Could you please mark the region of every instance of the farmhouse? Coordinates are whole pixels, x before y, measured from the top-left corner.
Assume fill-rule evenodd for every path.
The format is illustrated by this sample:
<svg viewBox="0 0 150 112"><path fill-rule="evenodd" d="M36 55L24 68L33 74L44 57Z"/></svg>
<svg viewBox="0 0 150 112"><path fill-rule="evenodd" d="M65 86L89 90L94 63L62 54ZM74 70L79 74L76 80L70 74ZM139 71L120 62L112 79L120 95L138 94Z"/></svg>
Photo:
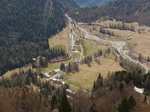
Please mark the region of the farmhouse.
<svg viewBox="0 0 150 112"><path fill-rule="evenodd" d="M50 75L48 73L44 73L43 76L46 78L50 78Z"/></svg>

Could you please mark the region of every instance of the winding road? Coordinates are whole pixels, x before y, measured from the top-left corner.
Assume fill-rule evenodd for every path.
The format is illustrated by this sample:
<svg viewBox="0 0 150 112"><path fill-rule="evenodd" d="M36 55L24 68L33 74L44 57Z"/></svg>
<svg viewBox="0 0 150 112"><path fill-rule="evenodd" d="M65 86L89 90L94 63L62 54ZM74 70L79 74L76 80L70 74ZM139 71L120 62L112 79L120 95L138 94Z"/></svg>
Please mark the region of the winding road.
<svg viewBox="0 0 150 112"><path fill-rule="evenodd" d="M137 61L133 59L129 56L127 55L127 51L124 51L124 47L125 47L127 43L125 42L119 41L115 41L105 40L98 37L92 34L86 30L78 26L79 29L83 32L84 32L85 35L84 36L86 39L94 41L101 43L110 45L115 48L118 54L119 55L123 58L127 60L131 63L136 65L141 68L142 71L144 71L144 73L148 73L150 71L148 67L138 61Z"/></svg>
<svg viewBox="0 0 150 112"><path fill-rule="evenodd" d="M95 34L92 34L88 31L86 29L82 28L74 21L74 24L76 24L76 25L80 31L82 31L84 34L84 38L89 39L87 40L95 41L101 43L110 45L114 48L116 49L117 54L134 65L139 67L141 70L142 71L145 73L146 73L150 72L150 69L146 66L138 61L133 59L127 54L129 51L125 51L124 48L127 44L126 42L118 41L116 41L106 40L94 35ZM69 20L73 21L69 16L68 15L69 19Z"/></svg>

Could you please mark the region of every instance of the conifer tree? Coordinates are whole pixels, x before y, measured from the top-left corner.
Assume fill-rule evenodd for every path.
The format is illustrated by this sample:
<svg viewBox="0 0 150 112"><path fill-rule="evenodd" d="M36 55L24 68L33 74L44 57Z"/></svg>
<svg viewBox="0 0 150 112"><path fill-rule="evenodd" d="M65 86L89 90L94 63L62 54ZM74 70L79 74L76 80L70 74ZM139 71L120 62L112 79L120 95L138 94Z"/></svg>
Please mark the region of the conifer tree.
<svg viewBox="0 0 150 112"><path fill-rule="evenodd" d="M55 95L54 95L51 100L51 108L54 109L56 107L57 103L57 99Z"/></svg>
<svg viewBox="0 0 150 112"><path fill-rule="evenodd" d="M133 109L133 108L136 104L136 102L133 96L130 96L129 101L128 99L129 109Z"/></svg>
<svg viewBox="0 0 150 112"><path fill-rule="evenodd" d="M95 104L96 103L93 103L90 108L90 112L98 112L97 109L97 108Z"/></svg>
<svg viewBox="0 0 150 112"><path fill-rule="evenodd" d="M65 64L63 63L61 63L60 68L60 70L65 71L66 67L65 69Z"/></svg>
<svg viewBox="0 0 150 112"><path fill-rule="evenodd" d="M95 92L96 88L96 82L94 80L93 88L92 89L92 93Z"/></svg>
<svg viewBox="0 0 150 112"><path fill-rule="evenodd" d="M147 101L147 96L145 94L143 102L146 103Z"/></svg>
<svg viewBox="0 0 150 112"><path fill-rule="evenodd" d="M145 88L148 90L150 90L150 73L148 73L146 77L146 79L144 83Z"/></svg>
<svg viewBox="0 0 150 112"><path fill-rule="evenodd" d="M129 99L125 98L124 98L118 108L118 112L128 112L134 108L135 105L136 107L136 102L133 96L132 97L131 95Z"/></svg>
<svg viewBox="0 0 150 112"><path fill-rule="evenodd" d="M67 98L65 94L64 94L60 102L59 108L59 112L71 112L71 110L72 110Z"/></svg>

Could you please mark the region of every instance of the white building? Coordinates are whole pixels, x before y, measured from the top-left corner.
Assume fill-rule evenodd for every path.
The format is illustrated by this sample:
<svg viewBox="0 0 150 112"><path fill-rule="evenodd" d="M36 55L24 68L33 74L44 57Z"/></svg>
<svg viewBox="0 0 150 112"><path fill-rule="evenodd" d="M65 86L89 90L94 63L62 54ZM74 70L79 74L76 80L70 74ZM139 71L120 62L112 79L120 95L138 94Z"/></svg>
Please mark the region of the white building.
<svg viewBox="0 0 150 112"><path fill-rule="evenodd" d="M47 73L45 73L43 74L45 78L50 78L50 75Z"/></svg>
<svg viewBox="0 0 150 112"><path fill-rule="evenodd" d="M55 75L55 78L58 79L62 79L63 77L63 75L59 73Z"/></svg>

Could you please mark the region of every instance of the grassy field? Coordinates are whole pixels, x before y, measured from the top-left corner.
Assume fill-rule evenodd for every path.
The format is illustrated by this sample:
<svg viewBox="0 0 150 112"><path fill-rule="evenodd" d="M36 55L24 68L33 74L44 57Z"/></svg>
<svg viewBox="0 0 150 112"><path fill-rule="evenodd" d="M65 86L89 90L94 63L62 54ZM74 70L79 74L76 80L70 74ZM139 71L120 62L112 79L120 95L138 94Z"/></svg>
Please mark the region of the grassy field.
<svg viewBox="0 0 150 112"><path fill-rule="evenodd" d="M102 26L105 27L109 27L109 25L118 25L124 23L120 21L113 21L108 20L104 21L98 21L94 23ZM141 27L138 23L134 22L132 23L125 23L127 27L128 26L134 26L135 30L139 31L137 30L142 27L142 25Z"/></svg>
<svg viewBox="0 0 150 112"><path fill-rule="evenodd" d="M144 32L146 33L139 34L135 34L133 39L130 41L128 42L132 45L134 45L134 49L137 53L138 55L140 53L141 54L145 57L146 57L150 56L150 32Z"/></svg>
<svg viewBox="0 0 150 112"><path fill-rule="evenodd" d="M101 65L98 65L98 64L94 62L91 65L93 66L89 67L85 64L79 66L79 72L74 74L69 74L65 75L65 80L69 83L80 88L88 91L91 90L94 82L97 78L100 72L104 78L107 77L107 73L110 72L118 71L124 69L122 68L121 68L119 64L112 60L102 58L101 61Z"/></svg>
<svg viewBox="0 0 150 112"><path fill-rule="evenodd" d="M48 67L46 68L41 68L41 72L44 73L54 70L60 68L61 63L67 64L71 61L69 60L65 61L63 61L61 62L48 64Z"/></svg>
<svg viewBox="0 0 150 112"><path fill-rule="evenodd" d="M7 73L3 74L3 78L9 78L12 74L17 73L19 73L19 71L26 71L33 68L31 67L33 66L27 66L25 67L18 68L5 72ZM0 76L0 78L1 78L1 77Z"/></svg>
<svg viewBox="0 0 150 112"><path fill-rule="evenodd" d="M76 53L73 53L72 56L71 60L81 59L80 58L80 54Z"/></svg>
<svg viewBox="0 0 150 112"><path fill-rule="evenodd" d="M126 39L126 42L127 40L130 44L131 49L136 52L137 56L138 54L142 54L145 58L146 57L150 56L150 32L147 32L143 31L140 33L129 31L125 30L121 30L117 29L106 28L106 29L114 32L114 34L119 35L121 37L126 37L124 38L130 37L133 39L129 40ZM108 26L110 24L117 24L121 22L107 21L105 21L101 22L97 21L96 23L98 23L100 25L104 26ZM136 30L143 28L143 26L139 26L139 24L135 23L125 23L128 25L132 25L134 26ZM118 38L117 38L118 40L120 39Z"/></svg>
<svg viewBox="0 0 150 112"><path fill-rule="evenodd" d="M100 50L104 51L109 48L105 45L94 42L87 40L83 40L82 38L81 43L83 47L84 55L87 56L93 55L95 53L100 49Z"/></svg>
<svg viewBox="0 0 150 112"><path fill-rule="evenodd" d="M147 32L143 31L140 33L135 32L126 30L113 29L109 28L104 28L110 31L113 31L115 35L121 36L119 37L116 36L112 37L99 33L99 30L100 26L95 26L94 29L96 30L93 30L93 26L82 25L82 27L83 27L89 30L89 31L92 30L92 32L96 35L100 36L102 38L109 39L107 40L121 41L125 41L129 43L129 46L128 47L134 51L136 55L141 54L145 57L146 57L150 56L150 32ZM103 26L109 26L109 24L117 24L121 22L106 21L103 21L101 22L97 21L96 23ZM135 29L143 28L143 26L140 26L136 23L126 23L129 25L134 25L135 27ZM129 39L128 41L128 37L130 38L131 36L131 40ZM120 38L121 37L123 38Z"/></svg>
<svg viewBox="0 0 150 112"><path fill-rule="evenodd" d="M80 52L82 52L81 47L79 46L75 46L75 50L76 49Z"/></svg>
<svg viewBox="0 0 150 112"><path fill-rule="evenodd" d="M66 46L62 45L55 45L51 48L62 49L66 52L67 51Z"/></svg>
<svg viewBox="0 0 150 112"><path fill-rule="evenodd" d="M67 33L68 35L67 31L67 27L65 28L61 31L61 32L54 36L50 38L49 38L48 42L49 40L49 44L50 48L61 48L65 50L66 50L66 46L68 41L68 37Z"/></svg>
<svg viewBox="0 0 150 112"><path fill-rule="evenodd" d="M125 30L127 31L123 30L115 29L108 28L105 28L105 29L114 33L114 35L125 39L128 37L133 37L131 36L137 33L130 31Z"/></svg>
<svg viewBox="0 0 150 112"><path fill-rule="evenodd" d="M82 25L82 27L86 29L97 36L104 39L110 40L117 41L117 40L124 41L128 40L128 38L133 38L133 35L137 34L136 33L136 32L125 30L114 29L108 28L104 28L106 31L113 32L113 35L115 36L109 36L111 35L101 33L99 32L100 28L100 26L98 26L94 27L96 29L93 30L93 27L93 26Z"/></svg>

